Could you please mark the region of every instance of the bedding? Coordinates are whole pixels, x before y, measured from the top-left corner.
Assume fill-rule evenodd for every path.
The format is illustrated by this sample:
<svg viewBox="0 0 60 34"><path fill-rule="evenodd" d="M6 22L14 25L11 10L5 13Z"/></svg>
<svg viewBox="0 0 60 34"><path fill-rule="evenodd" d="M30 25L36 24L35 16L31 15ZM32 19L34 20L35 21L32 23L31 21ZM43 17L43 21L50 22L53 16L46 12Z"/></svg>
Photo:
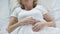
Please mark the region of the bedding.
<svg viewBox="0 0 60 34"><path fill-rule="evenodd" d="M0 34L8 34L8 32L7 32L7 27L9 23L9 17L10 17L10 15L11 14L14 7L18 6L16 4L17 4L16 0L11 0L11 1L8 0L0 0ZM41 4L49 7L50 10L50 13L54 17L57 24L57 29L60 29L60 0L42 0L40 1L40 0L39 1L38 4ZM42 3L41 1L43 1ZM16 2L16 4L14 4ZM3 3L1 4L1 3ZM5 4L7 4L5 5ZM2 7L4 7L2 8ZM7 11L5 12L5 11ZM3 33L3 32L5 32ZM10 3L9 2L10 2ZM41 2L41 3L40 2ZM8 4L9 3L9 4ZM10 6L10 7L9 6ZM1 10L2 9L2 10ZM6 12L7 12L7 13ZM54 34L54 33L53 34ZM60 34L60 33L59 34Z"/></svg>

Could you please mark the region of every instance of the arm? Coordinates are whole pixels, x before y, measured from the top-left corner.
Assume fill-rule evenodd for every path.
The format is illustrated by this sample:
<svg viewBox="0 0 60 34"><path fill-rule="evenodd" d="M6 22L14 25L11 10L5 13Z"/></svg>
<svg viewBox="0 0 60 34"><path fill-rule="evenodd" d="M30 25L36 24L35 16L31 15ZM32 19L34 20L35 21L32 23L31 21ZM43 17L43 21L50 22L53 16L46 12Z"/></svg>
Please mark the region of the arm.
<svg viewBox="0 0 60 34"><path fill-rule="evenodd" d="M31 17L25 18L21 20L20 19L19 23L16 17L11 17L11 19L10 23L8 27L8 32L10 33L18 27L24 25L29 24L33 24L37 21Z"/></svg>
<svg viewBox="0 0 60 34"><path fill-rule="evenodd" d="M55 20L47 13L43 15L44 19L48 22Z"/></svg>
<svg viewBox="0 0 60 34"><path fill-rule="evenodd" d="M47 21L45 22L39 22L34 25L32 29L33 31L37 32L42 29L46 26L52 27L56 27L56 24L53 18L47 13L43 15L45 20Z"/></svg>
<svg viewBox="0 0 60 34"><path fill-rule="evenodd" d="M10 23L8 27L8 32L10 33L18 27L21 26L21 23L18 23L18 21L16 17L11 17ZM20 20L20 22L21 22L21 21Z"/></svg>
<svg viewBox="0 0 60 34"><path fill-rule="evenodd" d="M49 26L50 23L50 26L54 26L55 28L56 24L53 18L47 13L43 15L44 18L47 22Z"/></svg>

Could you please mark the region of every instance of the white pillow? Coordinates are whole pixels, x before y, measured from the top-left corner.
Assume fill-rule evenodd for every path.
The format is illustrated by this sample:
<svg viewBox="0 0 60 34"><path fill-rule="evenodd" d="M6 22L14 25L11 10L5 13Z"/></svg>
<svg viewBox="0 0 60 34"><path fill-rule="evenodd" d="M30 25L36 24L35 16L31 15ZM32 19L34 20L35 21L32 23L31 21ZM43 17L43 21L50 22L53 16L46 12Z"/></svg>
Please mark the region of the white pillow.
<svg viewBox="0 0 60 34"><path fill-rule="evenodd" d="M14 8L14 7L18 6L18 4L17 0L10 0L9 4L10 2L10 9L13 10Z"/></svg>
<svg viewBox="0 0 60 34"><path fill-rule="evenodd" d="M51 5L54 4L55 0L38 0L38 4L41 4L49 7L53 6ZM18 1L16 0L10 0L10 6L11 10L14 10L12 9L18 5Z"/></svg>

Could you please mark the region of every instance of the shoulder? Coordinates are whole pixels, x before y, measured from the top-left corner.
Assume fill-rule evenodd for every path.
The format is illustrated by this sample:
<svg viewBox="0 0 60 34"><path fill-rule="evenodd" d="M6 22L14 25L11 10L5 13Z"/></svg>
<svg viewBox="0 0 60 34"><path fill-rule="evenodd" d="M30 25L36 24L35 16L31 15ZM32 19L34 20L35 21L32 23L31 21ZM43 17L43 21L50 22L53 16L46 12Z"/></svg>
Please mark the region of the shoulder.
<svg viewBox="0 0 60 34"><path fill-rule="evenodd" d="M14 14L15 12L17 15L20 11L21 13L21 8L20 7L16 7L12 10Z"/></svg>
<svg viewBox="0 0 60 34"><path fill-rule="evenodd" d="M15 11L20 11L22 9L20 7L16 7L12 10Z"/></svg>
<svg viewBox="0 0 60 34"><path fill-rule="evenodd" d="M41 13L44 14L48 13L48 8L45 6L41 5L37 5L37 9L40 10Z"/></svg>
<svg viewBox="0 0 60 34"><path fill-rule="evenodd" d="M19 15L17 14L21 12L21 8L20 7L16 7L13 11L14 12L10 15L16 17Z"/></svg>
<svg viewBox="0 0 60 34"><path fill-rule="evenodd" d="M37 5L37 8L40 9L47 9L47 7L42 5Z"/></svg>

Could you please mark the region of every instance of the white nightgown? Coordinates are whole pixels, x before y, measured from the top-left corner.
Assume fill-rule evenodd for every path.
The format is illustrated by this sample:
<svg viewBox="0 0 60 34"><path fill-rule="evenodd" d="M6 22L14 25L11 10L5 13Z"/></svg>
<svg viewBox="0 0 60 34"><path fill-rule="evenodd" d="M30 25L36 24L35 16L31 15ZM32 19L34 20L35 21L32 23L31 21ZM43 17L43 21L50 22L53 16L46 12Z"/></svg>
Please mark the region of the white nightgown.
<svg viewBox="0 0 60 34"><path fill-rule="evenodd" d="M11 16L17 17L18 18L18 22L19 21L27 17L32 17L38 21L45 21L43 18L43 14L49 13L48 12L46 8L45 8L41 5L37 5L36 7L31 10L27 11L28 10L24 10L19 7L16 8ZM32 29L32 25L24 25L26 26L21 26L16 29L14 33L11 34L55 34L59 33L59 28L47 27L46 27L41 30L37 32L33 32Z"/></svg>

